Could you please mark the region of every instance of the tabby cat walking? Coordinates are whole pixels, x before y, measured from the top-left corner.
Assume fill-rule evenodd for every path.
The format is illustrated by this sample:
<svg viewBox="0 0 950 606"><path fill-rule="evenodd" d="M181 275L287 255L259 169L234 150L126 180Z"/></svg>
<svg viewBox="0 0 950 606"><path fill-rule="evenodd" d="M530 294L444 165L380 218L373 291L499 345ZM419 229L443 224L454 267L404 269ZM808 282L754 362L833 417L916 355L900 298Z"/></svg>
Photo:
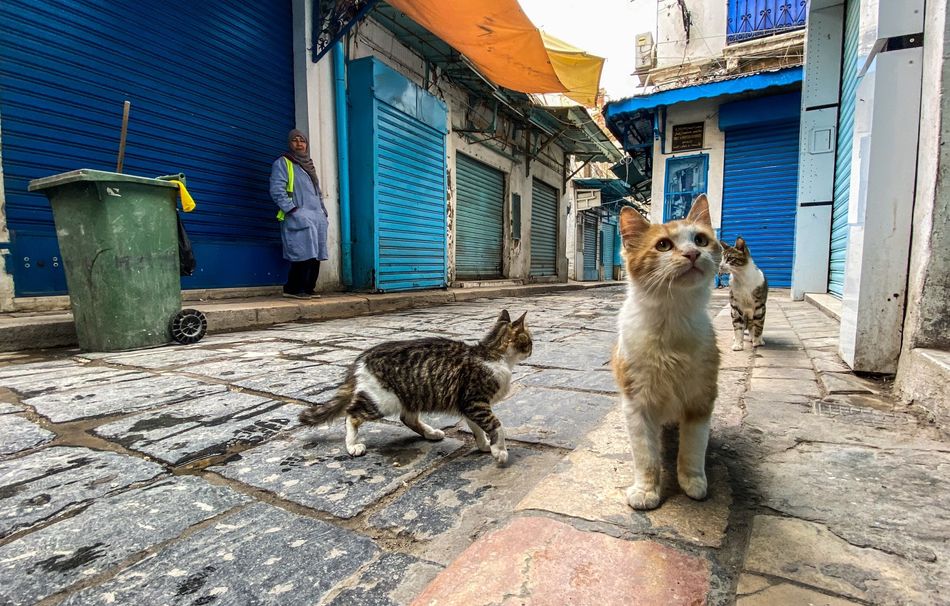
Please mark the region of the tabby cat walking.
<svg viewBox="0 0 950 606"><path fill-rule="evenodd" d="M734 332L733 351L740 351L744 349L744 331L749 331L753 348L764 345L763 333L768 291L768 284L764 273L757 267L743 238L738 237L734 247L723 243L723 253L722 268L730 272L730 300L732 321Z"/></svg>
<svg viewBox="0 0 950 606"><path fill-rule="evenodd" d="M490 408L509 393L513 367L532 354L532 339L525 323L525 314L512 323L508 311L502 311L491 330L478 344L472 345L444 338L429 338L383 343L362 353L349 368L345 379L333 402L311 407L300 414L301 423L319 425L346 415L346 449L351 456L362 456L367 448L358 439L358 429L364 422L398 414L402 422L425 439L438 441L444 438L444 432L428 425L419 416L424 412L459 414L465 419L480 450L490 452L499 465L504 465L508 458L503 427Z"/></svg>
<svg viewBox="0 0 950 606"><path fill-rule="evenodd" d="M706 497L705 455L708 441L710 417L716 397L719 356L713 327L707 309L713 279L721 260L721 249L711 225L706 195L701 195L695 200L686 219L653 226L631 208L624 208L619 218L628 278L628 291L618 319L618 338L612 361L613 370L618 383L634 461L634 482L625 493L630 506L639 510L656 508L660 504L661 430L665 424L679 423L678 484L689 497L700 500Z"/></svg>

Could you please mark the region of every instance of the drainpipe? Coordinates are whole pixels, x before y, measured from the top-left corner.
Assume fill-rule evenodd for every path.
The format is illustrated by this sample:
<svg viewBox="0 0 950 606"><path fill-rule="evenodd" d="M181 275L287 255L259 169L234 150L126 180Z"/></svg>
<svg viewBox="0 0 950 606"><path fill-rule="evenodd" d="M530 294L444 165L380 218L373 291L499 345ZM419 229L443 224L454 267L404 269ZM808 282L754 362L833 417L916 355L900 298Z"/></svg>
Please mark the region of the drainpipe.
<svg viewBox="0 0 950 606"><path fill-rule="evenodd" d="M334 45L333 51L334 85L337 151L338 161L339 194L341 247L342 255L341 264L342 282L345 287L351 287L353 282L352 275L352 246L350 208L350 190L348 148L348 111L346 95L346 66L343 41L337 41Z"/></svg>

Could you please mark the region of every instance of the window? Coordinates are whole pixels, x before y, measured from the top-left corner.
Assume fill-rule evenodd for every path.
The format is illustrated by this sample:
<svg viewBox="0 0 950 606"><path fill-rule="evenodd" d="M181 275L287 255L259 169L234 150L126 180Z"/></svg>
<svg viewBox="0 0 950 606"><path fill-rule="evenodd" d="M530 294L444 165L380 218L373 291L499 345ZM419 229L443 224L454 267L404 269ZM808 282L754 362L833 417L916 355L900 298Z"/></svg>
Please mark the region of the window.
<svg viewBox="0 0 950 606"><path fill-rule="evenodd" d="M804 28L806 24L809 0L728 0L727 13L727 43L733 43Z"/></svg>
<svg viewBox="0 0 950 606"><path fill-rule="evenodd" d="M685 218L689 211L693 201L698 195L707 192L708 155L704 154L670 158L666 161L666 170L664 204L664 222Z"/></svg>

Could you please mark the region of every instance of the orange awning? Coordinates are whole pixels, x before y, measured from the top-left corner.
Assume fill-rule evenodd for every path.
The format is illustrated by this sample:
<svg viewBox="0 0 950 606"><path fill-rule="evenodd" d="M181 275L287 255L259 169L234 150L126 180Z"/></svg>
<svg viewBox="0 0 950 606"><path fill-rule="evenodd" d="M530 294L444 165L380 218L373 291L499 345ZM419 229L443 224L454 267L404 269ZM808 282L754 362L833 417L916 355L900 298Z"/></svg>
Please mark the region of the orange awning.
<svg viewBox="0 0 950 606"><path fill-rule="evenodd" d="M498 85L520 92L533 93L563 93L584 105L594 105L604 59L589 55L578 49L544 34L533 25L516 0L387 0L387 2L430 31L467 57L485 76Z"/></svg>

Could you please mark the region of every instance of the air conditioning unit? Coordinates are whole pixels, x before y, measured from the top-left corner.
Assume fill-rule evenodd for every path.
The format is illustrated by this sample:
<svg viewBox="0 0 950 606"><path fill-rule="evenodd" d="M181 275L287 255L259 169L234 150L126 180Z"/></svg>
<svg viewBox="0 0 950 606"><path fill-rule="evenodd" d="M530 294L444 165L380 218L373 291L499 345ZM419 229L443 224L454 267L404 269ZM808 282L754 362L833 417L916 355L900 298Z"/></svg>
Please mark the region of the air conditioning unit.
<svg viewBox="0 0 950 606"><path fill-rule="evenodd" d="M647 32L636 35L635 60L635 74L645 73L656 66L656 51L654 42L652 32Z"/></svg>

